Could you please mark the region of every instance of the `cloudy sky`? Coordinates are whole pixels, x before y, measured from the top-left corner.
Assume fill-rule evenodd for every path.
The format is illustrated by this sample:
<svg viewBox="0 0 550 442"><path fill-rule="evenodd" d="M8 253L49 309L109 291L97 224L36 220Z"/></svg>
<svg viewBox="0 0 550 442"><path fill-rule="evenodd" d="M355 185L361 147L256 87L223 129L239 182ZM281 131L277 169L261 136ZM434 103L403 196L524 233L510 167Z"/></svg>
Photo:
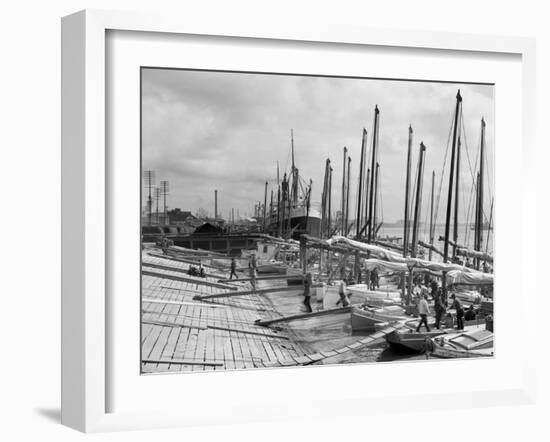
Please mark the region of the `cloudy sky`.
<svg viewBox="0 0 550 442"><path fill-rule="evenodd" d="M326 157L330 158L333 166L333 207L339 207L342 175L342 148L347 145L352 159L352 202L357 189L362 129L367 128L370 148L375 104L380 108L379 156L384 220L388 223L403 218L405 172L409 123L414 129L413 172L416 166L420 140L427 146L424 185L423 220L427 214L432 169L436 171L436 195L438 191L458 87L463 97L464 144L468 147L469 159L463 150L461 166L461 180L464 190L461 196L461 218L465 220L466 208L471 191L472 173L479 149L481 116L485 117L489 183L485 190L487 207L493 191L493 153L494 91L492 86L380 80L152 69L143 69L142 76L142 149L143 170L155 170L157 181L170 181L169 207L195 212L201 207L214 214L214 189L218 189L221 216L228 217L232 207L242 215L251 214L255 203L263 200L265 180L269 181L270 189L276 187L276 162L280 161L281 175L290 168L290 129L294 130L296 161L302 177L313 180L313 201L320 201ZM438 222L443 222L450 157L450 152L442 187Z"/></svg>

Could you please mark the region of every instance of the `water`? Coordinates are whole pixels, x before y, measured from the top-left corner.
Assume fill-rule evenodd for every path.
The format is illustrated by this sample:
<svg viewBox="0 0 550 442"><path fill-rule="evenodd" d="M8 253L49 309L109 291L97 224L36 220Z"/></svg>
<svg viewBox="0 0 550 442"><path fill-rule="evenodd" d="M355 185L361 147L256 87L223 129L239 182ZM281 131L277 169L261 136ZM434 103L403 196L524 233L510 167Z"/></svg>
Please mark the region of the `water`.
<svg viewBox="0 0 550 442"><path fill-rule="evenodd" d="M473 249L474 235L474 230L471 230L469 225L461 224L460 223L458 231L458 243L470 249ZM378 234L378 239L383 240L385 236L403 238L403 226L384 226L383 224ZM483 250L485 253L486 247L489 255L493 254L493 231L483 230ZM439 250L443 251L444 242L439 240L440 236L444 237L445 231L445 225L436 225L434 235L434 244ZM428 227L421 226L419 229L419 240L429 243ZM451 226L450 233L451 240L453 235L453 230ZM488 248L487 245L487 236L489 236L488 241Z"/></svg>

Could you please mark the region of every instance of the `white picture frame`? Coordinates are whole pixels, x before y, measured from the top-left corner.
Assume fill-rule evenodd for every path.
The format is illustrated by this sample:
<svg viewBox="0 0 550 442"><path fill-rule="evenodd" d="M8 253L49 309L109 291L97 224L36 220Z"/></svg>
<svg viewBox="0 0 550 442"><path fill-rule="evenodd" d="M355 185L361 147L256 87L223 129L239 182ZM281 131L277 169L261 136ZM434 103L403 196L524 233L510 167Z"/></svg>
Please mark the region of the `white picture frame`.
<svg viewBox="0 0 550 442"><path fill-rule="evenodd" d="M109 346L107 341L110 311L107 297L109 284L106 268L110 264L106 246L110 240L107 225L109 201L107 180L106 129L107 108L106 59L106 32L111 31L130 31L278 40L377 46L382 48L426 49L448 51L467 51L482 55L486 53L511 54L521 57L522 88L521 155L523 169L527 171L534 162L535 54L535 40L525 38L382 30L311 23L300 28L291 24L262 22L246 23L214 23L192 17L154 16L150 14L87 10L63 18L62 25L62 391L62 423L84 432L205 424L209 419L198 410L194 417L174 409L172 413L143 410L131 412L109 412L108 393L113 386L108 382ZM519 386L460 394L439 394L438 399L447 397L455 406L492 405L503 403L532 403L536 390L534 343L526 343L524 351L525 365ZM400 393L391 391L387 396L378 398L375 404L355 398L340 398L347 406L340 409L347 414L350 408L362 414L375 410L395 410L395 399ZM535 177L526 173L522 184L523 210L521 218L535 220ZM524 280L522 286L524 303L536 303L536 280ZM534 245L523 244L520 257L534 256ZM283 418L296 415L300 410L289 407L274 418ZM267 415L260 412L245 416L245 420L263 420ZM319 412L324 402L312 398L313 412ZM421 399L428 409L432 397L428 395ZM243 404L243 409L254 408L254 404ZM266 408L266 413L274 413L274 408ZM534 331L535 323L526 327Z"/></svg>

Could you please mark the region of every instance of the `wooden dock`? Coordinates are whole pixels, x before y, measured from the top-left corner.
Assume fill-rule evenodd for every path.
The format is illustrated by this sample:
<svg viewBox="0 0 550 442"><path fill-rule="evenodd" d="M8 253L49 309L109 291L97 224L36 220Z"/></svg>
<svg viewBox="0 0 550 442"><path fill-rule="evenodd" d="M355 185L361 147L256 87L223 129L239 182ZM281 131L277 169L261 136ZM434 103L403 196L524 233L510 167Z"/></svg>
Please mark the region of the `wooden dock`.
<svg viewBox="0 0 550 442"><path fill-rule="evenodd" d="M324 314L318 311L312 315L304 314L300 287L288 288L285 279L268 279L258 282L258 291L252 291L249 281L227 283L218 281L227 277L222 271L209 267L209 275L205 278L187 275L188 263L163 255L157 250L145 250L142 255L142 373L182 371L211 371L318 364L362 360L355 353L359 349L377 342L396 327L367 336L352 336L348 316L340 311L336 314ZM293 321L286 321L284 317L292 317Z"/></svg>

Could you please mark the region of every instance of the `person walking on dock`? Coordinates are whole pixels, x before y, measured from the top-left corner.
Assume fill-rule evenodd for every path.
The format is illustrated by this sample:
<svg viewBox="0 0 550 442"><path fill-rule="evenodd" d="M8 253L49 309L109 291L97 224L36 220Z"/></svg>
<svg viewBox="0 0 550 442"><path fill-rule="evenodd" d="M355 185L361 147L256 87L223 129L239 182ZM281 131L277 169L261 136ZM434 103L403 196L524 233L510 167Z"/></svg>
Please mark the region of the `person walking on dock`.
<svg viewBox="0 0 550 442"><path fill-rule="evenodd" d="M161 241L161 246L163 254L166 255L168 254L168 250L170 245L169 239L165 236L164 235Z"/></svg>
<svg viewBox="0 0 550 442"><path fill-rule="evenodd" d="M256 291L256 276L257 278L256 268L254 267L250 267L250 281L252 288L252 290Z"/></svg>
<svg viewBox="0 0 550 442"><path fill-rule="evenodd" d="M312 276L310 272L309 272L305 275L304 282L304 290L303 297L304 295L304 300L303 302L308 312L312 313L312 308L310 303L311 297Z"/></svg>
<svg viewBox="0 0 550 442"><path fill-rule="evenodd" d="M430 332L430 329L428 325L427 318L427 317L429 313L429 308L426 295L425 295L423 296L422 296L419 302L418 307L419 314L421 318L419 323L416 329L417 332L419 332L422 325L424 324L428 332Z"/></svg>
<svg viewBox="0 0 550 442"><path fill-rule="evenodd" d="M452 304L452 308L454 308L456 312L457 326L457 330L463 330L464 328L464 310L462 305L458 298L457 299L455 294L452 294L451 297L453 301Z"/></svg>
<svg viewBox="0 0 550 442"><path fill-rule="evenodd" d="M435 321L435 327L436 329L440 329L441 320L446 310L441 298L442 298L442 296L441 289L438 288L435 293L434 299Z"/></svg>
<svg viewBox="0 0 550 442"><path fill-rule="evenodd" d="M347 307L351 304L350 303L348 296L346 292L346 284L342 281L339 288L339 295L340 299L337 301L336 305L342 304L342 307Z"/></svg>
<svg viewBox="0 0 550 442"><path fill-rule="evenodd" d="M232 259L231 257L230 272L230 279L229 277L230 281L234 275L237 280L238 278L238 277L236 273L236 261L234 257Z"/></svg>
<svg viewBox="0 0 550 442"><path fill-rule="evenodd" d="M249 261L249 268L253 268L255 269L257 268L257 264L256 255L257 254L253 253Z"/></svg>

